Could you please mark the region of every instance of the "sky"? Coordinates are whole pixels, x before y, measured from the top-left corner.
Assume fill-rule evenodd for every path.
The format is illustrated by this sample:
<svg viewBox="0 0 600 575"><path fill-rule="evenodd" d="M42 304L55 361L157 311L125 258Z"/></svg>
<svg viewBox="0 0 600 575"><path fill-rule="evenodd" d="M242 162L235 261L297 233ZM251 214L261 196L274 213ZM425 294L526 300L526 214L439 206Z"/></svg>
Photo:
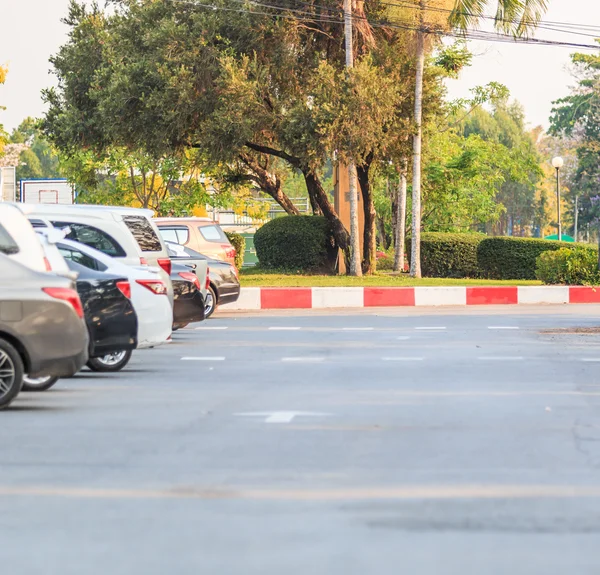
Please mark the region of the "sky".
<svg viewBox="0 0 600 575"><path fill-rule="evenodd" d="M0 122L9 132L28 116L40 117L45 109L40 94L41 90L54 84L54 77L49 73L50 67L48 60L66 40L67 27L59 21L67 12L68 0L0 0L0 14L7 16L0 28L0 64L8 64L9 72L6 84L0 87L0 105L8 108L0 113ZM547 127L552 101L567 95L573 80L569 72L569 54L576 50L567 48L478 42L469 42L474 57L472 66L463 72L459 80L448 81L449 98L468 97L471 88L493 81L501 82L508 87L513 97L524 105L527 120L532 128L539 125ZM600 0L550 0L550 7L544 20L548 21L600 25ZM594 42L592 37L565 35L550 30L539 30L535 37L554 40L567 40L587 44Z"/></svg>

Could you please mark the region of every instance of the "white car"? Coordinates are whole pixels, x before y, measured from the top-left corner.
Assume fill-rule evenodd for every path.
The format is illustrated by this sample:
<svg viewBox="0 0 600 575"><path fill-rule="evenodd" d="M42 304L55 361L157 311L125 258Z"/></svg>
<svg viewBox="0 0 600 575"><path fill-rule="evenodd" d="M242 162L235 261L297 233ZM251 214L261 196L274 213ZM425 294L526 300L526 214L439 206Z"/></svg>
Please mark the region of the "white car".
<svg viewBox="0 0 600 575"><path fill-rule="evenodd" d="M62 256L88 268L128 278L131 286L131 301L138 318L138 349L155 347L165 343L171 338L173 319L173 311L167 295L167 289L158 269L146 266L129 266L95 249L80 243L65 239L57 242L57 246Z"/></svg>

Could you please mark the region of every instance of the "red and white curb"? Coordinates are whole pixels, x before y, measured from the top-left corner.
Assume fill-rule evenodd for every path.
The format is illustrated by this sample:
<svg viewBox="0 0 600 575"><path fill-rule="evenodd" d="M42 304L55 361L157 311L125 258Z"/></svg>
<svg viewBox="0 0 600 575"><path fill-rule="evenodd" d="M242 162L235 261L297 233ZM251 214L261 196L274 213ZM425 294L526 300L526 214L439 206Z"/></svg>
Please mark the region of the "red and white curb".
<svg viewBox="0 0 600 575"><path fill-rule="evenodd" d="M377 307L450 306L541 304L600 304L600 287L564 286L485 286L481 287L356 287L256 288L242 288L238 302L223 305L221 309L236 310L354 308Z"/></svg>

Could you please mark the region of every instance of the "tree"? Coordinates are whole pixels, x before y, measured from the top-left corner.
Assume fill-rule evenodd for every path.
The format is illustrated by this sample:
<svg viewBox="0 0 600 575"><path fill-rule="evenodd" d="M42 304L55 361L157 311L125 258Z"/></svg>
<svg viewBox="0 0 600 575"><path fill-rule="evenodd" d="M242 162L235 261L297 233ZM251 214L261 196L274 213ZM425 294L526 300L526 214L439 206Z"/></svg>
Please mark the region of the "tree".
<svg viewBox="0 0 600 575"><path fill-rule="evenodd" d="M412 247L411 276L416 277L421 277L420 262L420 238L421 220L420 216L421 184L420 178L421 170L421 151L422 129L420 114L421 110L423 67L425 51L425 36L432 31L432 25L427 23L426 14L428 10L439 11L439 7L433 7L428 0L419 0L419 21L417 33L416 59L417 63L416 72L415 103L415 130L413 154L413 235ZM519 37L528 34L536 25L543 15L547 6L548 0L494 0L497 7L495 21L496 28ZM449 24L465 32L469 26L477 24L484 15L489 2L485 0L456 0L454 8L449 17Z"/></svg>
<svg viewBox="0 0 600 575"><path fill-rule="evenodd" d="M2 155L4 147L7 142L7 135L2 124L0 124L0 158ZM6 67L0 66L0 85L5 84L6 78L8 71ZM0 106L0 110L3 110L4 108Z"/></svg>

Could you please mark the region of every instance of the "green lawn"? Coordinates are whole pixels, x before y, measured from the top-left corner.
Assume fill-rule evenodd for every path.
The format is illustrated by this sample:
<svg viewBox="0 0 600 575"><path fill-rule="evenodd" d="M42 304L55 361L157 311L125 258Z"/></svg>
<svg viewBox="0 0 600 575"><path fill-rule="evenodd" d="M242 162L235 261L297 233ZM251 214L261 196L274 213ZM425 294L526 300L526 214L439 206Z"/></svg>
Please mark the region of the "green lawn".
<svg viewBox="0 0 600 575"><path fill-rule="evenodd" d="M306 275L297 275L246 268L241 271L240 279L242 287L382 287L444 286L462 286L541 285L540 281L515 281L456 279L434 278L412 279L407 274L395 275L382 272L372 276L367 276L360 278L344 276Z"/></svg>

